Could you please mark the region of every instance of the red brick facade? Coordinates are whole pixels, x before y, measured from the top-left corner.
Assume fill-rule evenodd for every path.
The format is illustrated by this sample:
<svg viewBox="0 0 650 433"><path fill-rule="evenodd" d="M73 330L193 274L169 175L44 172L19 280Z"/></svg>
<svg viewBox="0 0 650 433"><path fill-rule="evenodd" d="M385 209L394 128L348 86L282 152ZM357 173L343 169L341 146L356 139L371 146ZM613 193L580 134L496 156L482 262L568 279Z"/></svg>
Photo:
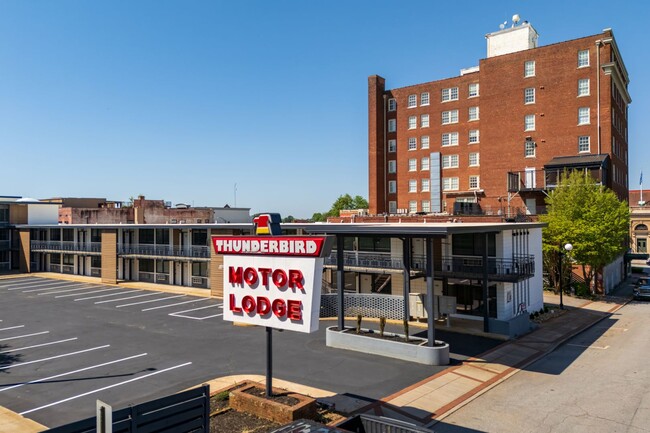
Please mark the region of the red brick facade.
<svg viewBox="0 0 650 433"><path fill-rule="evenodd" d="M615 191L621 199L627 199L628 182L627 169L627 105L630 101L627 91L628 77L611 31L606 29L602 34L482 59L478 68L452 78L395 89L385 89L385 79L375 75L368 78L369 118L369 201L371 214L394 213L433 212L438 205L441 212L452 213L456 201L477 202L483 214L500 215L517 211L533 214L543 211L545 192L550 184L546 167L556 157L574 157L571 162L578 165L584 157L601 155L602 167L599 171L605 185ZM436 153L453 167L422 170L423 160ZM438 195L423 191L422 179L429 179L429 189L434 191L436 183L454 186L454 177L458 180L458 189L442 191ZM442 125L443 112L458 112L458 121ZM578 52L588 50L589 65L578 67ZM443 133L452 138L457 132L458 144L442 146ZM457 89L457 97L443 102L443 89ZM534 62L534 73L525 78L525 62ZM508 183L508 173L522 173L519 182ZM584 114L588 107L588 122L578 125L580 108ZM534 115L534 128L525 129L525 118ZM478 110L478 120L469 120L470 106ZM525 90L534 94L534 102L525 103ZM396 120L396 132L389 132L390 119ZM389 140L395 140L396 152L389 152ZM478 137L470 144L470 131L478 131ZM390 181L396 181L396 193L389 192ZM396 163L395 173L388 172L391 159ZM409 109L408 102L413 94L417 105ZM470 185L470 176L478 176L478 185ZM469 96L470 85L479 92L477 96ZM422 138L429 137L429 147L423 149ZM479 164L470 165L470 153L475 160L478 154ZM395 110L389 110L389 99L395 99ZM428 115L429 126L423 126L422 115ZM429 104L422 104L423 94L428 94ZM415 129L408 122L414 115L416 122ZM584 87L579 97L579 79ZM431 207L427 210L422 203L428 201ZM579 152L579 136L583 146ZM415 184L417 192L411 192Z"/></svg>

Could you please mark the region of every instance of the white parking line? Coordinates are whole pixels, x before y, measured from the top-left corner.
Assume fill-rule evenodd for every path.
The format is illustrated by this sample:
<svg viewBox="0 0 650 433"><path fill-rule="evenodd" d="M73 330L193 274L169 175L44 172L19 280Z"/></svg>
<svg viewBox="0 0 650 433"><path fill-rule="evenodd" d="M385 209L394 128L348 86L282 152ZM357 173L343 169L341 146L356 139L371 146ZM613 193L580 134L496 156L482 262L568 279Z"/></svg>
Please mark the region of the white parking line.
<svg viewBox="0 0 650 433"><path fill-rule="evenodd" d="M2 351L0 351L0 354L6 353L10 353L12 352L25 350L33 348L41 347L51 345L57 344L70 341L76 340L79 338L76 337L57 341L44 343L30 346Z"/></svg>
<svg viewBox="0 0 650 433"><path fill-rule="evenodd" d="M153 307L141 310L142 311L148 311L157 309L166 308L174 306L186 304L194 302L200 302L209 300L211 298L204 298L200 299L197 299L183 302L161 306Z"/></svg>
<svg viewBox="0 0 650 433"><path fill-rule="evenodd" d="M24 415L43 409L79 398L96 393L132 382L175 369L183 367L192 364L192 362L187 362L179 365L161 370L138 377L101 388L71 397L26 411L20 413L20 415Z"/></svg>
<svg viewBox="0 0 650 433"><path fill-rule="evenodd" d="M115 299L100 301L94 303L94 304L98 304L114 302L119 302L119 301L131 299L145 297L158 295L160 293L148 293L146 294L139 295L128 297Z"/></svg>
<svg viewBox="0 0 650 433"><path fill-rule="evenodd" d="M85 291L90 289L93 287L89 287L85 286L87 287L79 287L71 289L59 290L51 292L41 293L37 294L40 296L41 295L50 295L60 293L74 292Z"/></svg>
<svg viewBox="0 0 650 433"><path fill-rule="evenodd" d="M120 295L127 293L131 293L142 292L142 290L124 291L123 292L120 288L120 292L114 293L113 294L101 295L89 297L74 299L75 303L77 301L93 299L102 298Z"/></svg>
<svg viewBox="0 0 650 433"><path fill-rule="evenodd" d="M46 291L50 291L55 290L72 287L78 287L80 283L75 283L71 284L65 285L60 286L43 288L27 290L24 290L23 293L39 292Z"/></svg>
<svg viewBox="0 0 650 433"><path fill-rule="evenodd" d="M61 281L55 281L57 282L41 283L38 284L39 288L44 286L49 287L53 285L63 285L68 283L69 282ZM14 286L11 287L6 290L12 291L15 290L22 290L29 287L30 286L34 286L36 285L32 283L27 285L18 287Z"/></svg>
<svg viewBox="0 0 650 433"><path fill-rule="evenodd" d="M35 333L18 336L10 337L2 339L0 339L0 343L2 341L6 341L16 339L34 336L39 335L41 335L49 333L51 331L43 331L41 332Z"/></svg>
<svg viewBox="0 0 650 433"><path fill-rule="evenodd" d="M142 353L137 355L136 355L112 361L107 362L100 364L91 366L68 372L56 375L19 384L3 388L0 388L0 392L2 392L24 386L30 384L42 382L69 375L105 366L128 360L134 359L142 356L146 356L148 353Z"/></svg>
<svg viewBox="0 0 650 433"><path fill-rule="evenodd" d="M177 296L172 296L168 297L145 301L137 302L126 304L116 306L116 308L126 307L129 306L141 304L157 302L165 300L177 298L187 296L185 295L175 295Z"/></svg>
<svg viewBox="0 0 650 433"><path fill-rule="evenodd" d="M223 315L223 313L202 317L197 317L181 314L183 313L200 310L211 308L219 307L223 307L222 306L221 304L217 305L213 305L182 311L168 314L171 316L196 320L203 320L215 317L219 317Z"/></svg>
<svg viewBox="0 0 650 433"><path fill-rule="evenodd" d="M87 349L54 356L26 362L13 364L4 366L0 366L0 370L4 370L21 366L32 364L34 363L47 361L64 357L92 351L105 348L110 347L110 345L105 345Z"/></svg>
<svg viewBox="0 0 650 433"><path fill-rule="evenodd" d="M172 316L179 314L194 311L201 310L205 309L212 308L220 307L222 305L220 304L216 305L212 305L196 308L172 313L168 314Z"/></svg>
<svg viewBox="0 0 650 433"><path fill-rule="evenodd" d="M87 292L84 294L91 294L109 291L122 291L122 289L116 288L107 288L109 289L104 289ZM67 295L63 295L55 296L55 298L67 297L74 296L78 296L78 294L69 294Z"/></svg>
<svg viewBox="0 0 650 433"><path fill-rule="evenodd" d="M42 282L51 282L55 280L53 280L37 279L34 278L30 279L15 279L7 281L6 280L0 283L1 288L2 287L7 287L15 285L19 285L32 284Z"/></svg>
<svg viewBox="0 0 650 433"><path fill-rule="evenodd" d="M5 328L1 328L0 331L2 331L14 329L22 328L26 325L19 325L17 326L9 327Z"/></svg>

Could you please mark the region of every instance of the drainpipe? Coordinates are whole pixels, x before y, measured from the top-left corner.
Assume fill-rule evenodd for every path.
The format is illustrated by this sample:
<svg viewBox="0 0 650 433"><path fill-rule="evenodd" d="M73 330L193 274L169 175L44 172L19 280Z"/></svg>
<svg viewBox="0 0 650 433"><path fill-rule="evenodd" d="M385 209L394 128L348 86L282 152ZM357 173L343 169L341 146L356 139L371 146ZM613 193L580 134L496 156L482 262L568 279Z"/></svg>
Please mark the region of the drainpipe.
<svg viewBox="0 0 650 433"><path fill-rule="evenodd" d="M387 126L386 122L387 100L387 96L384 92L383 97L383 150L384 180L383 184L384 190L384 212L388 213L388 207L387 192L388 188L387 181L387 172L388 168L387 163Z"/></svg>
<svg viewBox="0 0 650 433"><path fill-rule="evenodd" d="M600 106L601 93L600 78L600 48L602 44L602 40L598 39L596 42L597 68L596 72L597 74L597 136L597 140L598 154L601 155L601 129Z"/></svg>

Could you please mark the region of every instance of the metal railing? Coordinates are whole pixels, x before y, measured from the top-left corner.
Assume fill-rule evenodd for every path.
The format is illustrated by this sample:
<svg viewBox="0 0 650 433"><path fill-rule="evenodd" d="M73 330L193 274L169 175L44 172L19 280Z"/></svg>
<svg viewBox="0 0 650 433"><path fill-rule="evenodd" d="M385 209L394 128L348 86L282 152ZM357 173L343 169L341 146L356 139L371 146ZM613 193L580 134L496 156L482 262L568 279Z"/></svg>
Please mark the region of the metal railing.
<svg viewBox="0 0 650 433"><path fill-rule="evenodd" d="M96 253L101 253L101 242L91 242L87 243L66 241L31 241L31 251L37 252L40 251L58 251L73 252Z"/></svg>
<svg viewBox="0 0 650 433"><path fill-rule="evenodd" d="M10 240L0 240L0 251L2 251L9 250L11 246Z"/></svg>
<svg viewBox="0 0 650 433"><path fill-rule="evenodd" d="M401 269L405 266L401 256L391 256L391 253L362 252L344 251L344 266L349 267L375 268L396 269ZM426 261L424 256L418 255L412 256L411 269L424 269ZM325 258L325 265L337 266L337 255L335 250L329 256Z"/></svg>
<svg viewBox="0 0 650 433"><path fill-rule="evenodd" d="M603 185L605 180L601 179L600 167L597 163L596 165L589 167L582 167L578 169L574 167L560 168L551 168L536 170L531 170L508 172L507 177L507 184L508 192L537 191L552 189L556 188L564 175L564 170L573 171L580 170L589 175L597 185Z"/></svg>
<svg viewBox="0 0 650 433"><path fill-rule="evenodd" d="M180 247L165 245L131 244L133 245L118 245L118 254L123 255L157 256L166 257L183 257L206 258L210 258L210 252L208 246L192 246Z"/></svg>

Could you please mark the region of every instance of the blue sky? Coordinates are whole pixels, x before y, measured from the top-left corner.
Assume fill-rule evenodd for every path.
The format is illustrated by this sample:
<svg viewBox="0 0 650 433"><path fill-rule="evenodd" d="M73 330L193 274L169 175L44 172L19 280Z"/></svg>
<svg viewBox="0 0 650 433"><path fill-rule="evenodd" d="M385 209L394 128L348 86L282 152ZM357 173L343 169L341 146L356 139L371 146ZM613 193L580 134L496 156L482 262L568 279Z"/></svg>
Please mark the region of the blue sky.
<svg viewBox="0 0 650 433"><path fill-rule="evenodd" d="M101 197L125 201L136 195L203 206L252 207L252 212L273 211L297 217L310 217L314 212L326 211L340 194L367 196L367 77L375 73L385 77L390 88L457 76L461 68L474 66L487 54L484 36L517 13L537 29L540 46L599 33L605 28L612 27L631 79L629 131L630 188L637 189L641 170L650 178L650 149L641 128L649 111L650 84L644 76L650 67L644 28L650 17L647 1L468 1L462 2L358 0L152 1L58 1L0 0L0 194L36 197Z"/></svg>

